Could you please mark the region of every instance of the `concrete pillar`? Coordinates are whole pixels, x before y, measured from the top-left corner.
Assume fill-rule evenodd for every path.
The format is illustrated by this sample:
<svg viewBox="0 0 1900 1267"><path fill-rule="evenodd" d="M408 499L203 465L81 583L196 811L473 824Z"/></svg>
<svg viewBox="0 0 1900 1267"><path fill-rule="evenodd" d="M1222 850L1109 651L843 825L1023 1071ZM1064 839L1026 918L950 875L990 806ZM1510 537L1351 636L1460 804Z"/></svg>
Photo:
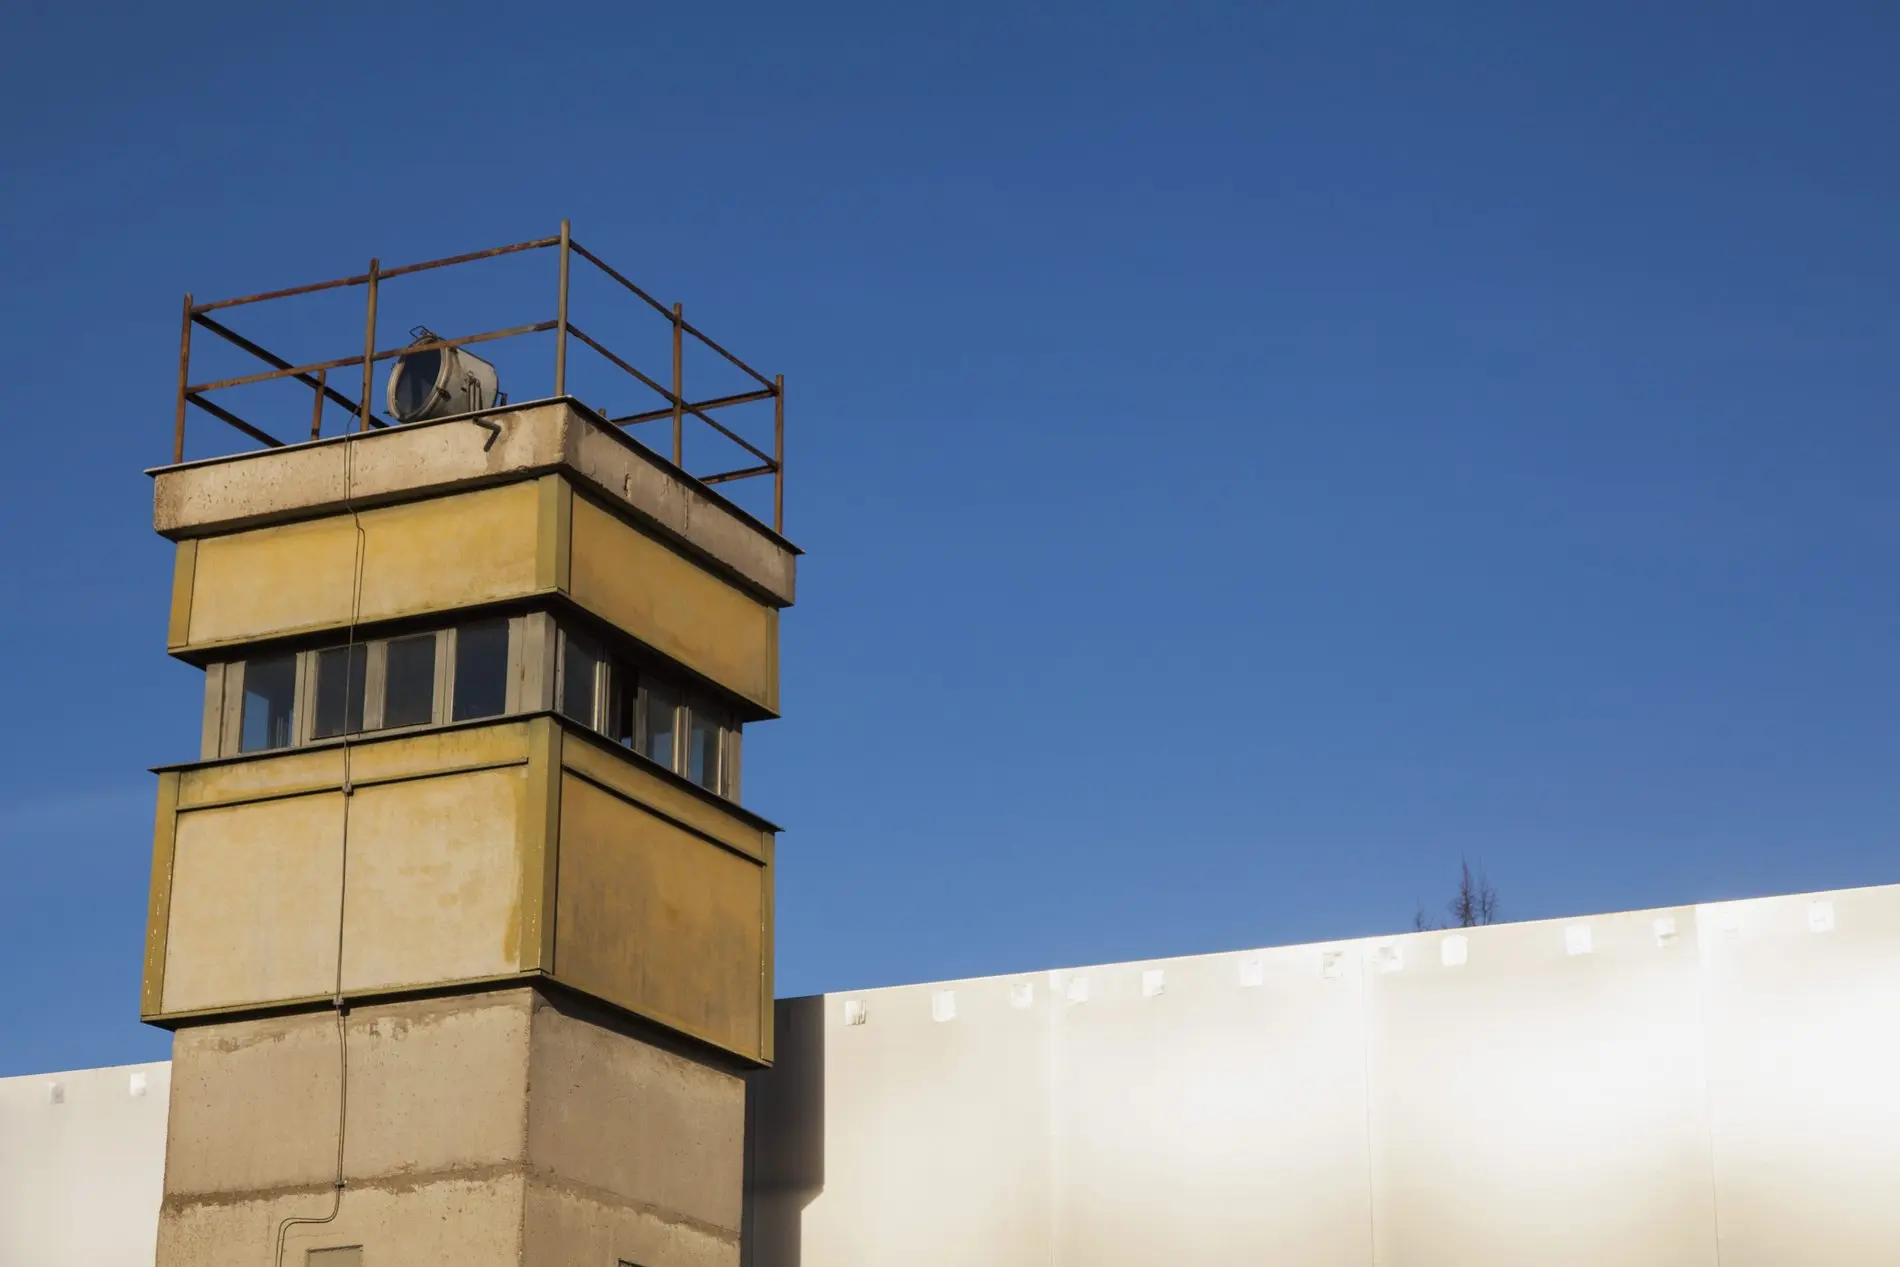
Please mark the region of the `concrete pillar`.
<svg viewBox="0 0 1900 1267"><path fill-rule="evenodd" d="M284 1265L328 1267L348 1261L321 1251L360 1246L362 1264L570 1267L737 1267L744 1149L744 1084L720 1058L577 996L521 987L419 1000L367 1004L347 1011L340 1034L335 1013L310 1012L197 1026L177 1032L158 1267L259 1267L272 1261L282 1220L335 1218L284 1227ZM335 1189L338 1121L342 1121L344 1188Z"/></svg>

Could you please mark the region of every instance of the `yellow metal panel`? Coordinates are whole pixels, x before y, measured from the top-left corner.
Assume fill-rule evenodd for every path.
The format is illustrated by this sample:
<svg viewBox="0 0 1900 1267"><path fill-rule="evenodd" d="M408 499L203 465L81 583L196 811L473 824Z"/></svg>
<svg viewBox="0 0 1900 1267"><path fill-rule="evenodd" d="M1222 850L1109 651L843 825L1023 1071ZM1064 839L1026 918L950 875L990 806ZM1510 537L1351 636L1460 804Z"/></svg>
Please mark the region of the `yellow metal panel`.
<svg viewBox="0 0 1900 1267"><path fill-rule="evenodd" d="M753 827L623 757L578 740L564 745L561 759L565 766L665 817L726 844L763 863L768 859L769 834Z"/></svg>
<svg viewBox="0 0 1900 1267"><path fill-rule="evenodd" d="M186 645L214 644L346 623L350 612L355 556L355 534L350 519L346 516L265 528L200 541L197 553Z"/></svg>
<svg viewBox="0 0 1900 1267"><path fill-rule="evenodd" d="M776 663L777 613L594 503L576 496L572 509L571 595L583 606L661 652L769 711L777 712L778 694Z"/></svg>
<svg viewBox="0 0 1900 1267"><path fill-rule="evenodd" d="M485 726L359 742L351 748L351 779L359 784L526 761L529 754L528 740L529 722L513 721Z"/></svg>
<svg viewBox="0 0 1900 1267"><path fill-rule="evenodd" d="M766 868L762 892L761 929L761 947L759 1017L761 1058L768 1063L775 1059L775 1031L774 1020L775 988L775 838L767 833L764 842Z"/></svg>
<svg viewBox="0 0 1900 1267"><path fill-rule="evenodd" d="M348 514L203 539L198 546L189 610L189 645L199 647L349 625L351 620L372 621L440 611L537 592L539 494L536 484L529 482L361 512L362 566L360 609L355 599L358 542L356 522Z"/></svg>
<svg viewBox="0 0 1900 1267"><path fill-rule="evenodd" d="M553 972L556 924L554 898L558 874L558 840L562 730L550 718L542 717L529 722L526 802L518 822L522 911L521 917L522 969Z"/></svg>
<svg viewBox="0 0 1900 1267"><path fill-rule="evenodd" d="M537 481L538 495L537 507L538 517L536 569L538 587L545 590L567 590L570 581L571 539L573 494L571 487L558 475L548 475Z"/></svg>
<svg viewBox="0 0 1900 1267"><path fill-rule="evenodd" d="M174 563L174 580L168 625L168 648L182 647L189 639L189 623L198 550L197 540L187 540L177 545Z"/></svg>
<svg viewBox="0 0 1900 1267"><path fill-rule="evenodd" d="M160 773L156 810L152 872L150 884L145 958L141 994L141 1013L148 1016L158 1013L162 1006L172 893L176 816L180 776L174 772Z"/></svg>
<svg viewBox="0 0 1900 1267"><path fill-rule="evenodd" d="M529 722L518 721L467 729L361 740L350 746L350 779L357 786L527 761ZM250 759L186 771L182 776L180 803L187 807L247 801L341 787L344 771L343 749L339 746L309 751L288 751L276 756Z"/></svg>
<svg viewBox="0 0 1900 1267"><path fill-rule="evenodd" d="M523 765L357 788L349 803L344 914L344 988L350 992L421 986L517 972L521 966L521 898L518 824L527 796L527 768Z"/></svg>
<svg viewBox="0 0 1900 1267"><path fill-rule="evenodd" d="M182 772L179 796L181 808L193 809L338 788L342 782L343 760L340 747L315 751L289 752L270 757L248 759L229 764L207 766Z"/></svg>
<svg viewBox="0 0 1900 1267"><path fill-rule="evenodd" d="M538 492L532 484L520 484L384 509L362 515L366 541L361 620L369 620L452 608L534 591Z"/></svg>
<svg viewBox="0 0 1900 1267"><path fill-rule="evenodd" d="M334 988L344 798L333 793L178 813L161 1007L167 1013L326 995Z"/></svg>
<svg viewBox="0 0 1900 1267"><path fill-rule="evenodd" d="M571 774L562 787L556 976L572 986L752 1060L763 1060L760 997L764 891L770 877L762 866L693 835Z"/></svg>

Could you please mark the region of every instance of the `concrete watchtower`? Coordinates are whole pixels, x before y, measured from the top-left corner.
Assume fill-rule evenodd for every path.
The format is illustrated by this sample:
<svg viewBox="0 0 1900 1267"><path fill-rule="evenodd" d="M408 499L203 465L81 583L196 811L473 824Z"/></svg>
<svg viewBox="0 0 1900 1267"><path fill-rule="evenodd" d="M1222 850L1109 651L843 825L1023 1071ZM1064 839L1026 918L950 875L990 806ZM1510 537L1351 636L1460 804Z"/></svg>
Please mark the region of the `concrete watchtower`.
<svg viewBox="0 0 1900 1267"><path fill-rule="evenodd" d="M176 1036L159 1267L212 1264L735 1267L739 1258L745 1071L772 1062L774 825L740 805L740 733L778 713L778 612L793 601L796 549L780 536L784 385L746 367L579 246L560 237L221 304L186 304L174 464L156 471L156 530L177 544L168 650L206 671L200 759L161 770L142 1014ZM502 331L377 347L378 293L390 278L514 251L559 252L556 318ZM225 325L224 307L351 285L368 291L363 355L293 366ZM590 261L673 324L672 387L637 371L569 321L571 257ZM548 333L556 339L554 392L529 404L501 404L493 369L467 349L491 339ZM660 395L663 407L612 419L566 395L570 337ZM309 389L311 439L288 445L211 394L258 382ZM699 339L758 381L757 390L690 402L681 383L681 344ZM683 470L681 432L688 419L709 423L757 456L755 467L694 478ZM186 407L201 408L267 445L242 455L184 462ZM219 336L266 368L210 384L189 381L193 329ZM749 474L773 477L773 528L714 492L710 485ZM714 411L755 401L775 406L770 454L715 420ZM671 462L628 438L632 424L673 421ZM380 366L393 367L387 422L372 409ZM344 433L324 436L325 409L350 417ZM360 400L331 384L361 367Z"/></svg>

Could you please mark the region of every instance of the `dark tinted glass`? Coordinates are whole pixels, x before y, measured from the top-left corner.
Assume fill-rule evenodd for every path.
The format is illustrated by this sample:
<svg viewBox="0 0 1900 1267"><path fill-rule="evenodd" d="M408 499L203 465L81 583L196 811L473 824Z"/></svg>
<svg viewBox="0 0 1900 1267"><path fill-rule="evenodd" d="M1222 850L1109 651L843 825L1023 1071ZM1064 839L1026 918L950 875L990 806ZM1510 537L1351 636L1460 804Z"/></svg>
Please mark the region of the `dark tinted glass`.
<svg viewBox="0 0 1900 1267"><path fill-rule="evenodd" d="M637 749L654 761L670 769L674 767L676 700L667 691L649 684L644 688L645 719L642 740Z"/></svg>
<svg viewBox="0 0 1900 1267"><path fill-rule="evenodd" d="M358 644L352 647L339 647L320 652L316 658L315 713L312 726L313 738L325 738L361 731L363 722L363 705L365 693L367 646Z"/></svg>
<svg viewBox="0 0 1900 1267"><path fill-rule="evenodd" d="M601 660L600 653L583 639L571 636L565 638L561 711L575 721L591 727L596 725L594 714L595 682Z"/></svg>
<svg viewBox="0 0 1900 1267"><path fill-rule="evenodd" d="M432 349L423 352L405 355L399 358L396 388L396 411L400 419L409 419L419 413L430 403L441 368L442 350Z"/></svg>
<svg viewBox="0 0 1900 1267"><path fill-rule="evenodd" d="M637 747L637 712L639 677L637 673L623 663L614 660L611 664L611 679L613 691L607 736L620 744L630 747Z"/></svg>
<svg viewBox="0 0 1900 1267"><path fill-rule="evenodd" d="M506 709L509 638L508 622L505 618L462 626L456 632L455 664L452 709L452 720L464 720L499 715Z"/></svg>
<svg viewBox="0 0 1900 1267"><path fill-rule="evenodd" d="M703 716L697 708L690 711L686 775L694 782L710 790L718 791L720 766L719 754L722 729L714 719Z"/></svg>
<svg viewBox="0 0 1900 1267"><path fill-rule="evenodd" d="M383 725L388 728L424 724L433 720L436 637L433 633L389 641L387 648Z"/></svg>
<svg viewBox="0 0 1900 1267"><path fill-rule="evenodd" d="M294 654L249 660L244 666L239 750L246 752L263 751L287 746L291 743L296 674Z"/></svg>

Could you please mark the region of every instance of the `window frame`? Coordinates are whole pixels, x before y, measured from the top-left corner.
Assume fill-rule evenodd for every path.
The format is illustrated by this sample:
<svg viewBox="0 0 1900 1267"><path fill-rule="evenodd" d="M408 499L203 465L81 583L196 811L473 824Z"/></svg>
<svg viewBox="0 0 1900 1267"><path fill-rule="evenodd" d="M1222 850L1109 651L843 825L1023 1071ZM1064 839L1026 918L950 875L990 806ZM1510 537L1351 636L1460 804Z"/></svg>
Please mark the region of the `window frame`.
<svg viewBox="0 0 1900 1267"><path fill-rule="evenodd" d="M293 671L289 736L284 745L247 750L243 748L243 716L245 696L245 671L251 660L275 659L285 653L274 651L235 663L236 673L223 675L220 684L223 693L222 710L224 739L222 746L233 756L259 756L290 751L299 746L305 712L302 695L304 665L302 652L293 653Z"/></svg>
<svg viewBox="0 0 1900 1267"><path fill-rule="evenodd" d="M218 757L256 756L373 737L400 736L452 724L458 624L430 629L412 630L354 639L364 650L363 696L361 729L320 737L315 734L319 656L352 645L353 640L329 641L296 650L291 741L287 746L249 752L241 751L243 683L249 661L282 653L273 652L215 664L207 668L206 753ZM431 713L427 720L397 727L384 726L387 688L388 645L392 642L425 635L435 638ZM465 724L495 720L521 713L524 690L523 658L527 641L524 627L529 617L507 615L508 635L503 712L466 720ZM217 729L215 745L209 732L215 717ZM478 623L495 617L478 617L460 624Z"/></svg>
<svg viewBox="0 0 1900 1267"><path fill-rule="evenodd" d="M710 701L704 694L615 650L608 642L588 632L576 631L564 622L556 624L555 712L712 794L735 803L739 801L739 755L742 726L731 708ZM565 708L570 641L584 644L595 659L590 714L586 719L573 716ZM693 719L695 715L712 719L720 732L713 752L716 766L710 785L691 779L689 751ZM656 689L674 699L670 761L655 761L648 748L648 725ZM625 714L630 732L624 737L617 732L629 688L633 691L633 705Z"/></svg>
<svg viewBox="0 0 1900 1267"><path fill-rule="evenodd" d="M553 712L652 763L646 748L647 722L657 693L674 699L671 760L654 763L706 792L736 804L740 801L743 727L736 708L642 656L621 651L620 641L568 625L545 610L501 616L478 613L451 625L359 637L353 641L364 648L362 729L320 738L315 735L318 664L321 654L351 645L351 640L332 640L296 649L291 742L286 747L241 752L245 668L250 661L284 653L272 649L246 658L214 663L206 667L203 753L206 759L262 756L373 738L400 736L451 725L479 724L529 713ZM458 638L462 627L499 619L507 621L508 641L503 712L456 722L453 717ZM396 728L384 726L388 643L425 634L436 638L433 705L430 720ZM570 638L586 644L597 655L589 718L572 718L563 710ZM718 766L709 785L691 779L690 743L694 717L710 718L720 731L714 754ZM615 734L624 714L629 734Z"/></svg>

